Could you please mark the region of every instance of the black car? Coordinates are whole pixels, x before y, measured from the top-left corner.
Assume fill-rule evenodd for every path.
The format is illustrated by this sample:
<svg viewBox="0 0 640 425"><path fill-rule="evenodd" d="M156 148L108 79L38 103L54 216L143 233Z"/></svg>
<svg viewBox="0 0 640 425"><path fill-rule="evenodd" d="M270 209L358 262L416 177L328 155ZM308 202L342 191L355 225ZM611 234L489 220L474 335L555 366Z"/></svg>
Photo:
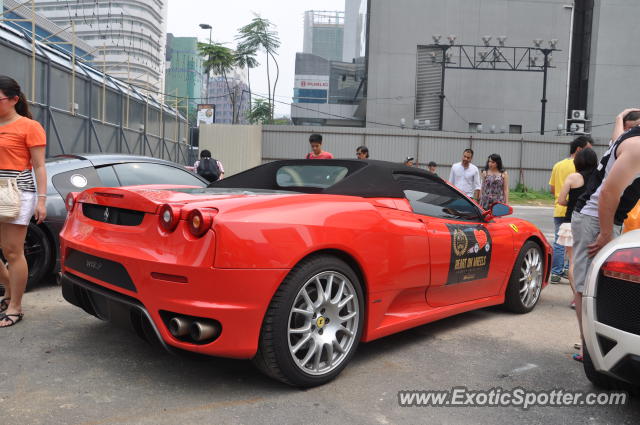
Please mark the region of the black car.
<svg viewBox="0 0 640 425"><path fill-rule="evenodd" d="M147 184L177 184L204 187L208 184L206 180L188 170L183 166L169 161L151 157L117 154L77 154L57 156L46 160L47 180L47 219L38 226L33 219L29 226L25 242L25 254L29 269L28 288L46 276L59 269L59 234L66 219L65 198L69 192L77 192L94 187L114 187Z"/></svg>

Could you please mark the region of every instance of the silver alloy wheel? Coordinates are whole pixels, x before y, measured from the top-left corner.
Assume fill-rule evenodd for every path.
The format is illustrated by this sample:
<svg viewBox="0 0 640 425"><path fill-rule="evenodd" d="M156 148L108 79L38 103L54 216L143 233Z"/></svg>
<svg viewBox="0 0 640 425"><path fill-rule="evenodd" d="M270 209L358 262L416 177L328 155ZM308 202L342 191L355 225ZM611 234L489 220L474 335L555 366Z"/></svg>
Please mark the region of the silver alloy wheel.
<svg viewBox="0 0 640 425"><path fill-rule="evenodd" d="M324 271L310 278L302 287L296 296L289 316L287 337L290 353L298 368L311 375L324 375L338 367L345 359L349 353L354 343L360 319L359 301L353 283L344 275L335 271Z"/></svg>
<svg viewBox="0 0 640 425"><path fill-rule="evenodd" d="M526 253L520 269L520 277L519 279L520 287L519 291L520 295L520 299L524 307L529 308L535 305L540 295L543 276L541 256L538 249L531 247Z"/></svg>

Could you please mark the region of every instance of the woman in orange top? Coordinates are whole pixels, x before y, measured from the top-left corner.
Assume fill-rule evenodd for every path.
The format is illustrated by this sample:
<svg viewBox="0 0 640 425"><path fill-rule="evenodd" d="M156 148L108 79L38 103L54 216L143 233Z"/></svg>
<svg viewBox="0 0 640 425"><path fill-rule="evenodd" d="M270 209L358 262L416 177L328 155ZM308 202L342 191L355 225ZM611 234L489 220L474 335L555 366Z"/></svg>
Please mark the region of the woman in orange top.
<svg viewBox="0 0 640 425"><path fill-rule="evenodd" d="M29 221L33 215L39 224L46 218L46 183L45 152L46 138L44 130L38 122L32 119L28 104L17 82L6 76L0 76L0 178L15 178L21 193L21 211L16 219L0 222L0 248L8 264L8 268L0 261L0 282L5 288L4 298L0 299L0 328L14 325L23 318L22 300L28 277L28 268L23 249ZM35 183L33 176L35 172Z"/></svg>

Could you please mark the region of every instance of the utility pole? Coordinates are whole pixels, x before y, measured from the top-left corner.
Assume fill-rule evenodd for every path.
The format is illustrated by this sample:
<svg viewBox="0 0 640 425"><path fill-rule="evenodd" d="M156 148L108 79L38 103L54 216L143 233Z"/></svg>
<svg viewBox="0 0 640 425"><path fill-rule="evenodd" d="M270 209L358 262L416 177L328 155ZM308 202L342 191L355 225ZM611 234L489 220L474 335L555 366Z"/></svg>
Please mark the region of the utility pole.
<svg viewBox="0 0 640 425"><path fill-rule="evenodd" d="M545 126L546 105L547 101L546 97L547 83L547 75L549 64L549 60L548 56L553 51L550 49L539 49L543 55L543 61L544 59L543 68L543 90L541 102L542 106L541 111L541 121L540 134L544 136Z"/></svg>

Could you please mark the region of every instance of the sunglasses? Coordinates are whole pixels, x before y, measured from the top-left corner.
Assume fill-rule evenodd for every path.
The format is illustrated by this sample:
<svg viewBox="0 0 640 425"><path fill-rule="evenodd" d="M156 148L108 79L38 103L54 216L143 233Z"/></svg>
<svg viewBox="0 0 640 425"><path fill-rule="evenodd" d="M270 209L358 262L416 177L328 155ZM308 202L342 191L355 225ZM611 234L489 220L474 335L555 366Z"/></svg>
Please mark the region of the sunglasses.
<svg viewBox="0 0 640 425"><path fill-rule="evenodd" d="M4 98L0 98L0 102L1 100L12 99L12 97L2 97Z"/></svg>

